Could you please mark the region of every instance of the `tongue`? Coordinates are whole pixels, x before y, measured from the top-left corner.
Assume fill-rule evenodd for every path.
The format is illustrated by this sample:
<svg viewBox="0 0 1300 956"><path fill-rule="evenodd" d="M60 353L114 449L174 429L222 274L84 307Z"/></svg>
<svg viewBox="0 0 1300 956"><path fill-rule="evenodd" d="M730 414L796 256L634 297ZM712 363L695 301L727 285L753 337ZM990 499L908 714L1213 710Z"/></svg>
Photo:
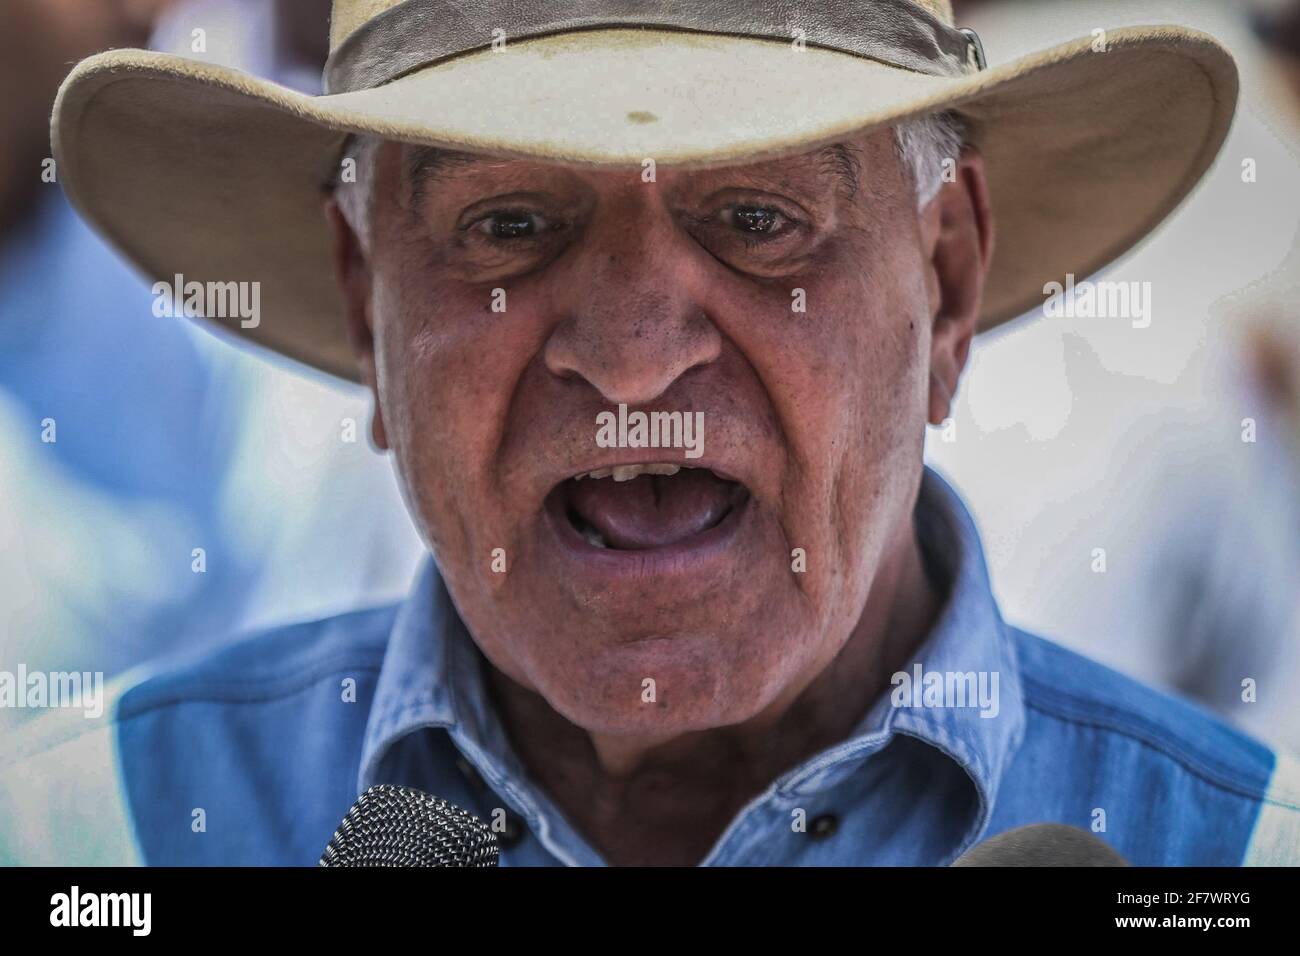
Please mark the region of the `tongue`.
<svg viewBox="0 0 1300 956"><path fill-rule="evenodd" d="M731 504L734 484L720 479L705 469L685 469L673 476L643 475L627 481L615 482L612 478L588 479L570 483L569 505L585 522L600 533L609 547L628 550L653 548L672 544L704 531L719 522Z"/></svg>

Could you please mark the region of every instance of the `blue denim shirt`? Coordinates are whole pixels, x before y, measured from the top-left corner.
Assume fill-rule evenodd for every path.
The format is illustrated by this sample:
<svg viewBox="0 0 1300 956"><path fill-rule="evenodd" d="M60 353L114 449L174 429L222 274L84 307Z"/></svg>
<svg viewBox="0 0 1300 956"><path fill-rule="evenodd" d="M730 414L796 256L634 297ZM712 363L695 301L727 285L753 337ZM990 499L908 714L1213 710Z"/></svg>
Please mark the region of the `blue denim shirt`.
<svg viewBox="0 0 1300 956"><path fill-rule="evenodd" d="M600 865L603 859L534 781L513 748L485 692L482 657L464 628L432 563L426 566L405 603L277 630L151 676L131 676L116 690L110 716L97 722L69 710L39 721L0 761L0 862L312 865L352 802L370 784L384 782L417 786L472 811L502 829L502 865ZM927 469L914 519L927 561L948 594L940 618L903 672L920 679L912 689L901 680L871 705L851 735L777 778L738 813L702 862L713 865L944 865L980 839L1029 822L1058 821L1094 831L1136 865L1300 863L1300 768L1210 715L1003 622L992 594L976 531L960 500L936 473ZM969 675L991 693L982 701L927 695L927 674Z"/></svg>

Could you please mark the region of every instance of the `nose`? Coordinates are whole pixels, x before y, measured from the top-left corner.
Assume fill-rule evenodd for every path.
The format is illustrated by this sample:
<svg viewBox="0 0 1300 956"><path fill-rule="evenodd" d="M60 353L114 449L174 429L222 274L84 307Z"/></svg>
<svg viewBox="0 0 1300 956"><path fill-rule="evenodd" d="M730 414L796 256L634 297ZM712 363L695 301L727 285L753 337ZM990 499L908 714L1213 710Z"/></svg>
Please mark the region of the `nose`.
<svg viewBox="0 0 1300 956"><path fill-rule="evenodd" d="M645 195L591 224L564 280L569 290L563 299L568 314L555 326L545 346L544 357L548 370L559 377L584 379L611 404L643 405L661 397L687 371L714 362L721 352L721 335L700 303L703 278L693 244L677 230L670 217L653 211L654 197Z"/></svg>

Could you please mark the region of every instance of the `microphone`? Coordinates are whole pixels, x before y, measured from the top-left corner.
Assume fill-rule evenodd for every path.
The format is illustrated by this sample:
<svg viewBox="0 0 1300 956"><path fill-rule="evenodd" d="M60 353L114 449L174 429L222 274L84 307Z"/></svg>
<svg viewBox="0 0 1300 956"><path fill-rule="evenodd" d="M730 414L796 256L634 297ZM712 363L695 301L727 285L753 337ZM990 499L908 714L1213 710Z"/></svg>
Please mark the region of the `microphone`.
<svg viewBox="0 0 1300 956"><path fill-rule="evenodd" d="M365 791L348 812L326 847L318 864L323 867L494 867L498 865L498 848L495 835L483 821L447 801L413 788L375 784Z"/></svg>
<svg viewBox="0 0 1300 956"><path fill-rule="evenodd" d="M1122 867L1130 864L1106 843L1087 831L1062 824L1040 823L1015 828L977 844L952 863L952 867Z"/></svg>

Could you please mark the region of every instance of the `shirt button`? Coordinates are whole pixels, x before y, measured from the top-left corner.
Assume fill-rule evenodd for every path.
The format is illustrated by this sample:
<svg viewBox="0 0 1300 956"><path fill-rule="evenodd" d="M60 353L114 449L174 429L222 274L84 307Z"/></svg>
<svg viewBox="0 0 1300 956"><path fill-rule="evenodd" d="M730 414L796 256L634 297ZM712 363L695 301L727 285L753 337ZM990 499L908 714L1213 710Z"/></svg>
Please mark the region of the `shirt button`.
<svg viewBox="0 0 1300 956"><path fill-rule="evenodd" d="M809 826L809 833L812 838L820 840L828 838L834 834L838 828L838 818L833 814L822 814L813 819Z"/></svg>
<svg viewBox="0 0 1300 956"><path fill-rule="evenodd" d="M472 785L480 789L484 787L484 782L474 767L466 760L462 757L456 759L456 764L459 770Z"/></svg>

